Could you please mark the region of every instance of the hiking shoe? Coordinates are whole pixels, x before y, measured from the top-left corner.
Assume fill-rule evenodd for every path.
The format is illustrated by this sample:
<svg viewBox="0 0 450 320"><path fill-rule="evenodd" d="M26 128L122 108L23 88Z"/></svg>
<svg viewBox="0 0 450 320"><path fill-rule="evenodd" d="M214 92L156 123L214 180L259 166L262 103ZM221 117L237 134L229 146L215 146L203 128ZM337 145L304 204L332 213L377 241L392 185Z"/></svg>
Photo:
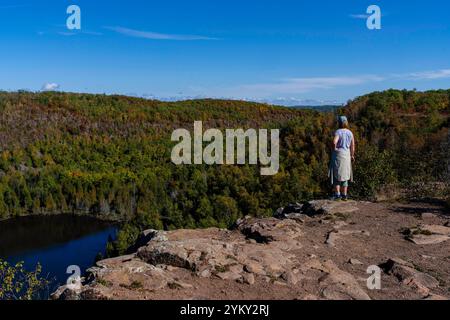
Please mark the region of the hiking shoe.
<svg viewBox="0 0 450 320"><path fill-rule="evenodd" d="M345 195L344 194L341 198L342 201L348 201L348 197Z"/></svg>
<svg viewBox="0 0 450 320"><path fill-rule="evenodd" d="M330 200L335 201L341 201L341 196L339 195L340 196L336 195L332 195L334 196L330 197Z"/></svg>

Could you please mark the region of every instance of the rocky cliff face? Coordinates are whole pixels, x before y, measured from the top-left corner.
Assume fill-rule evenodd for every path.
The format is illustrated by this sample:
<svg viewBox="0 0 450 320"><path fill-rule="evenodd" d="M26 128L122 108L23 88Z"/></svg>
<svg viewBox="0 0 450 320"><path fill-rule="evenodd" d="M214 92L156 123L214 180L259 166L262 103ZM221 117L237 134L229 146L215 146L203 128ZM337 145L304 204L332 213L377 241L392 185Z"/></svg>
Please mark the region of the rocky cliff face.
<svg viewBox="0 0 450 320"><path fill-rule="evenodd" d="M84 285L74 291L62 286L52 297L56 299L362 299L444 299L450 296L450 250L449 215L442 208L424 205L387 205L362 202L344 202L314 201L305 205L295 204L278 210L274 217L262 219L247 217L238 221L232 230L217 229L164 231L148 230L143 232L136 245L136 252L130 255L100 261L90 269ZM381 272L380 290L367 285L369 275L366 270L371 266Z"/></svg>

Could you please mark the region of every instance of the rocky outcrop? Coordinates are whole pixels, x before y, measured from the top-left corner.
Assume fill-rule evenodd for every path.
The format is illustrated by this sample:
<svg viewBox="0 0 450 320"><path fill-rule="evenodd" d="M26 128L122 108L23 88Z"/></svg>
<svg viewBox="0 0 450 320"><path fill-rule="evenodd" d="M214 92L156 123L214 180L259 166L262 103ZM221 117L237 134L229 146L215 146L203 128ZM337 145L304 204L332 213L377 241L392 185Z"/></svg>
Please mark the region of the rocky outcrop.
<svg viewBox="0 0 450 320"><path fill-rule="evenodd" d="M128 287L134 282L139 281L143 283L142 289L153 290L161 289L169 285L189 288L189 284L182 283L173 276L173 270L182 269L190 272L197 277L208 278L215 277L221 279L253 284L257 276L261 277L266 281L277 281L289 283L297 283L295 267L297 263L296 256L290 252L301 248L300 238L302 235L301 226L293 220L265 219L257 219L248 217L237 222L234 230L219 229L162 231L151 230L145 231L142 238L148 237L148 243L138 249L135 254L99 261L96 266L89 270L91 277L94 281L80 290L79 295L91 288L99 289L98 284L112 283L119 280ZM106 298L112 298L111 291L102 285L102 295ZM62 295L59 291L55 296Z"/></svg>
<svg viewBox="0 0 450 320"><path fill-rule="evenodd" d="M344 230L334 229L328 233L327 238L325 242L328 246L332 247L336 246L337 240L344 236L352 235L356 235L359 234L367 237L371 236L369 232L364 230Z"/></svg>
<svg viewBox="0 0 450 320"><path fill-rule="evenodd" d="M431 275L421 272L415 269L413 264L398 258L392 258L387 260L384 264L380 265L384 270L387 273L394 276L403 284L411 287L424 297L430 297L430 290L439 287L439 281Z"/></svg>
<svg viewBox="0 0 450 320"><path fill-rule="evenodd" d="M322 262L318 260L311 260L302 267L305 269L313 269L318 270L324 273L319 279L320 291L323 298L331 300L346 300L350 299L357 300L370 300L369 296L362 288L354 276L338 268L333 261L329 260Z"/></svg>
<svg viewBox="0 0 450 320"><path fill-rule="evenodd" d="M405 233L406 234L406 238L416 244L421 245L438 244L446 241L450 239L450 227L438 225L419 225L419 226L407 229Z"/></svg>
<svg viewBox="0 0 450 320"><path fill-rule="evenodd" d="M214 228L199 230L182 230L168 231L148 230L143 232L134 246L134 254L99 261L90 269L83 285L78 288L61 287L53 294L53 299L206 299L239 298L266 299L349 299L368 300L372 298L391 298L399 290L411 298L437 299L446 298L439 280L425 272L418 271L413 264L397 258L384 261L385 254L379 250L388 250L396 246L380 233L379 220L380 208L373 204L353 202L333 202L324 200L310 202L304 205L296 204L278 210L274 218L258 218L246 217L238 221L230 230ZM385 273L384 278L396 290L371 291L366 287L367 267L379 263ZM370 255L363 244L386 240L389 245L378 245L374 252L379 252L379 258ZM422 228L432 233L446 234L447 228L436 225L430 225ZM373 210L373 220L367 222L367 210ZM416 245L402 239L399 247Z"/></svg>
<svg viewBox="0 0 450 320"><path fill-rule="evenodd" d="M326 215L343 214L350 213L358 211L357 203L354 201L343 201L321 200L315 200L309 202L302 207L302 212L309 216L320 215Z"/></svg>

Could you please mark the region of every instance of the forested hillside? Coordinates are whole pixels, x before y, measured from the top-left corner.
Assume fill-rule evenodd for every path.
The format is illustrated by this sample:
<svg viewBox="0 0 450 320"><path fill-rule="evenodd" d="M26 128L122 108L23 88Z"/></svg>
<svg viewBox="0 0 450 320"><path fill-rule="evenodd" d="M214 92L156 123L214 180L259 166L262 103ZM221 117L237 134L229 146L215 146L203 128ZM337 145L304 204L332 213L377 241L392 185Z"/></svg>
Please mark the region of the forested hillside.
<svg viewBox="0 0 450 320"><path fill-rule="evenodd" d="M238 101L216 100L196 100L180 102L162 102L128 97L48 92L42 93L18 92L12 93L0 92L0 218L30 214L83 213L127 222L120 233L115 249L120 252L133 241L138 231L143 228L226 227L243 215L268 216L275 209L287 203L323 196L329 192L327 177L330 139L335 128L336 113L292 109ZM355 183L352 187L354 196L369 198L384 184L421 189L427 182L445 182L448 156L448 137L450 102L450 90L423 92L391 90L369 94L351 101L338 112L348 115L358 141L357 161L355 165ZM192 130L195 120L202 120L204 128L280 128L280 170L276 176L260 176L258 166L221 166L191 165L176 166L170 162L170 153L174 143L170 141L171 132L178 127Z"/></svg>

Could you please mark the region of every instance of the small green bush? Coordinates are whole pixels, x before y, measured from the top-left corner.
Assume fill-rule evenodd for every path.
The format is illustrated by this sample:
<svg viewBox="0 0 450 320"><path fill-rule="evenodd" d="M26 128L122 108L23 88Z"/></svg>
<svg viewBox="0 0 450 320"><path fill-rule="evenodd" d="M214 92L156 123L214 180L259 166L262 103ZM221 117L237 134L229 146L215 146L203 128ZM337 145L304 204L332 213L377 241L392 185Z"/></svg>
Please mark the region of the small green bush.
<svg viewBox="0 0 450 320"><path fill-rule="evenodd" d="M24 263L20 262L14 265L11 265L7 262L0 259L0 300L30 300L38 298L40 292L48 287L49 281L41 276L42 269L38 263L34 271L28 271L24 269Z"/></svg>
<svg viewBox="0 0 450 320"><path fill-rule="evenodd" d="M370 146L366 146L358 151L358 157L354 165L354 184L352 189L352 193L355 197L364 198L372 198L383 186L397 182L395 171L392 165L392 155L390 151L379 151L374 147Z"/></svg>

